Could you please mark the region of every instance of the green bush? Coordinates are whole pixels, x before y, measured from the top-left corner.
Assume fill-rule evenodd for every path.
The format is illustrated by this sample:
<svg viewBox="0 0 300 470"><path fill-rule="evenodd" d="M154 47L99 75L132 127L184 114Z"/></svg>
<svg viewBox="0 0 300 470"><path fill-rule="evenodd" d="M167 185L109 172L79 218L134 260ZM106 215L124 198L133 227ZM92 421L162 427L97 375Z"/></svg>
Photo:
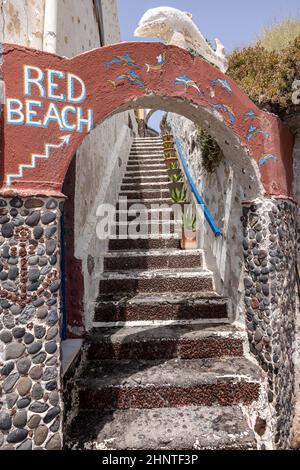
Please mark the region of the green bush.
<svg viewBox="0 0 300 470"><path fill-rule="evenodd" d="M219 165L223 158L223 154L219 146L215 140L210 136L208 132L199 126L198 125L197 134L197 144L201 150L202 166L207 173L213 173Z"/></svg>
<svg viewBox="0 0 300 470"><path fill-rule="evenodd" d="M229 68L228 73L240 86L251 99L260 107L283 117L292 105L292 85L294 81L300 77L300 34L284 49L277 51L265 49L260 43L254 46L234 51L229 58Z"/></svg>

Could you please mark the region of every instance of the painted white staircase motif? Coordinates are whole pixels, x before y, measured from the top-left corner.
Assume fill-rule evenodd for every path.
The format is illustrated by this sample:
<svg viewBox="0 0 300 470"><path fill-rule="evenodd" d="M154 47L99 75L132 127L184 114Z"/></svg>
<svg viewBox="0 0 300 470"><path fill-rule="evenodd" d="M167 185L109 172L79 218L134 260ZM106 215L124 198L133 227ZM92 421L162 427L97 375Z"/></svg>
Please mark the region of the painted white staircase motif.
<svg viewBox="0 0 300 470"><path fill-rule="evenodd" d="M51 149L57 149L69 144L71 139L71 135L69 134L70 135L65 135L59 138L62 142L59 144L45 144L45 153L43 154L32 154L31 159L31 163L29 164L19 164L19 172L20 173L7 175L6 182L7 180L7 186L10 187L12 183L12 180L17 179L23 178L24 176L24 170L27 169L32 169L36 168L37 160L40 159L49 159L51 155Z"/></svg>

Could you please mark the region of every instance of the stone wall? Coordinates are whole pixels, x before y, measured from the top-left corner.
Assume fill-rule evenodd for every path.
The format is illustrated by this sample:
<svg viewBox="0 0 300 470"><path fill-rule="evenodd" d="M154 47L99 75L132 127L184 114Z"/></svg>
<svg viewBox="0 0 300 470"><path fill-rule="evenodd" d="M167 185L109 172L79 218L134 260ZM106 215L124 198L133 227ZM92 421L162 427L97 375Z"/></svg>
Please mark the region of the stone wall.
<svg viewBox="0 0 300 470"><path fill-rule="evenodd" d="M0 417L0 449L15 449L24 450L44 448L51 450L61 449L61 414L62 406L60 392L61 388L60 367L60 255L59 240L60 201L49 198L8 199L0 198L0 393L2 391Z"/></svg>
<svg viewBox="0 0 300 470"><path fill-rule="evenodd" d="M246 323L251 351L267 375L269 386L268 398L270 403L274 408L276 416L276 428L274 432L275 445L279 448L286 448L289 444L291 428L294 413L295 339L296 300L297 293L295 275L296 259L296 208L294 202L266 199L243 205L243 212L245 271L244 283Z"/></svg>

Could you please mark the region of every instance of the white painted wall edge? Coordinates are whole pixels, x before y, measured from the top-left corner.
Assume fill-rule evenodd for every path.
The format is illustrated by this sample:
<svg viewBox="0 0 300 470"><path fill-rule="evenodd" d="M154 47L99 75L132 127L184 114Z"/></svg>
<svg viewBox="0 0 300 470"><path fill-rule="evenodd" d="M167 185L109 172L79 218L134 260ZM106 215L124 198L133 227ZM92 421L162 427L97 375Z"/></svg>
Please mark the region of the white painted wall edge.
<svg viewBox="0 0 300 470"><path fill-rule="evenodd" d="M43 51L51 53L56 53L57 47L56 48L57 38L57 0L45 0L44 19L43 45Z"/></svg>

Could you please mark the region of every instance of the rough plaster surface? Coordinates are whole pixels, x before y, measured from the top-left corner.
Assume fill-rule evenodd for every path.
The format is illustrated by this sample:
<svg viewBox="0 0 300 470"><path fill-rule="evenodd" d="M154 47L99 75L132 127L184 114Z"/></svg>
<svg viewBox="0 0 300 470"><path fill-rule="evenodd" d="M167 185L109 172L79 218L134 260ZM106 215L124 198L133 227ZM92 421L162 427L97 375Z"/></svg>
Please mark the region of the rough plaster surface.
<svg viewBox="0 0 300 470"><path fill-rule="evenodd" d="M43 49L43 34L44 12L44 0L27 0L25 3L24 0L0 0L0 42L8 42L38 49Z"/></svg>
<svg viewBox="0 0 300 470"><path fill-rule="evenodd" d="M243 254L242 247L242 235L241 224L242 208L240 203L243 198L243 192L238 175L234 172L229 161L224 157L219 166L214 173L209 174L203 170L200 147L196 144L197 134L197 126L191 121L181 116L174 114L169 115L170 120L174 125L178 137L179 137L183 147L190 171L205 202L215 220L222 232L223 236L216 238L205 220L201 226L199 239L201 246L206 252L206 260L209 266L214 272L218 291L231 299L236 313L241 297L240 279L243 267L242 258Z"/></svg>

